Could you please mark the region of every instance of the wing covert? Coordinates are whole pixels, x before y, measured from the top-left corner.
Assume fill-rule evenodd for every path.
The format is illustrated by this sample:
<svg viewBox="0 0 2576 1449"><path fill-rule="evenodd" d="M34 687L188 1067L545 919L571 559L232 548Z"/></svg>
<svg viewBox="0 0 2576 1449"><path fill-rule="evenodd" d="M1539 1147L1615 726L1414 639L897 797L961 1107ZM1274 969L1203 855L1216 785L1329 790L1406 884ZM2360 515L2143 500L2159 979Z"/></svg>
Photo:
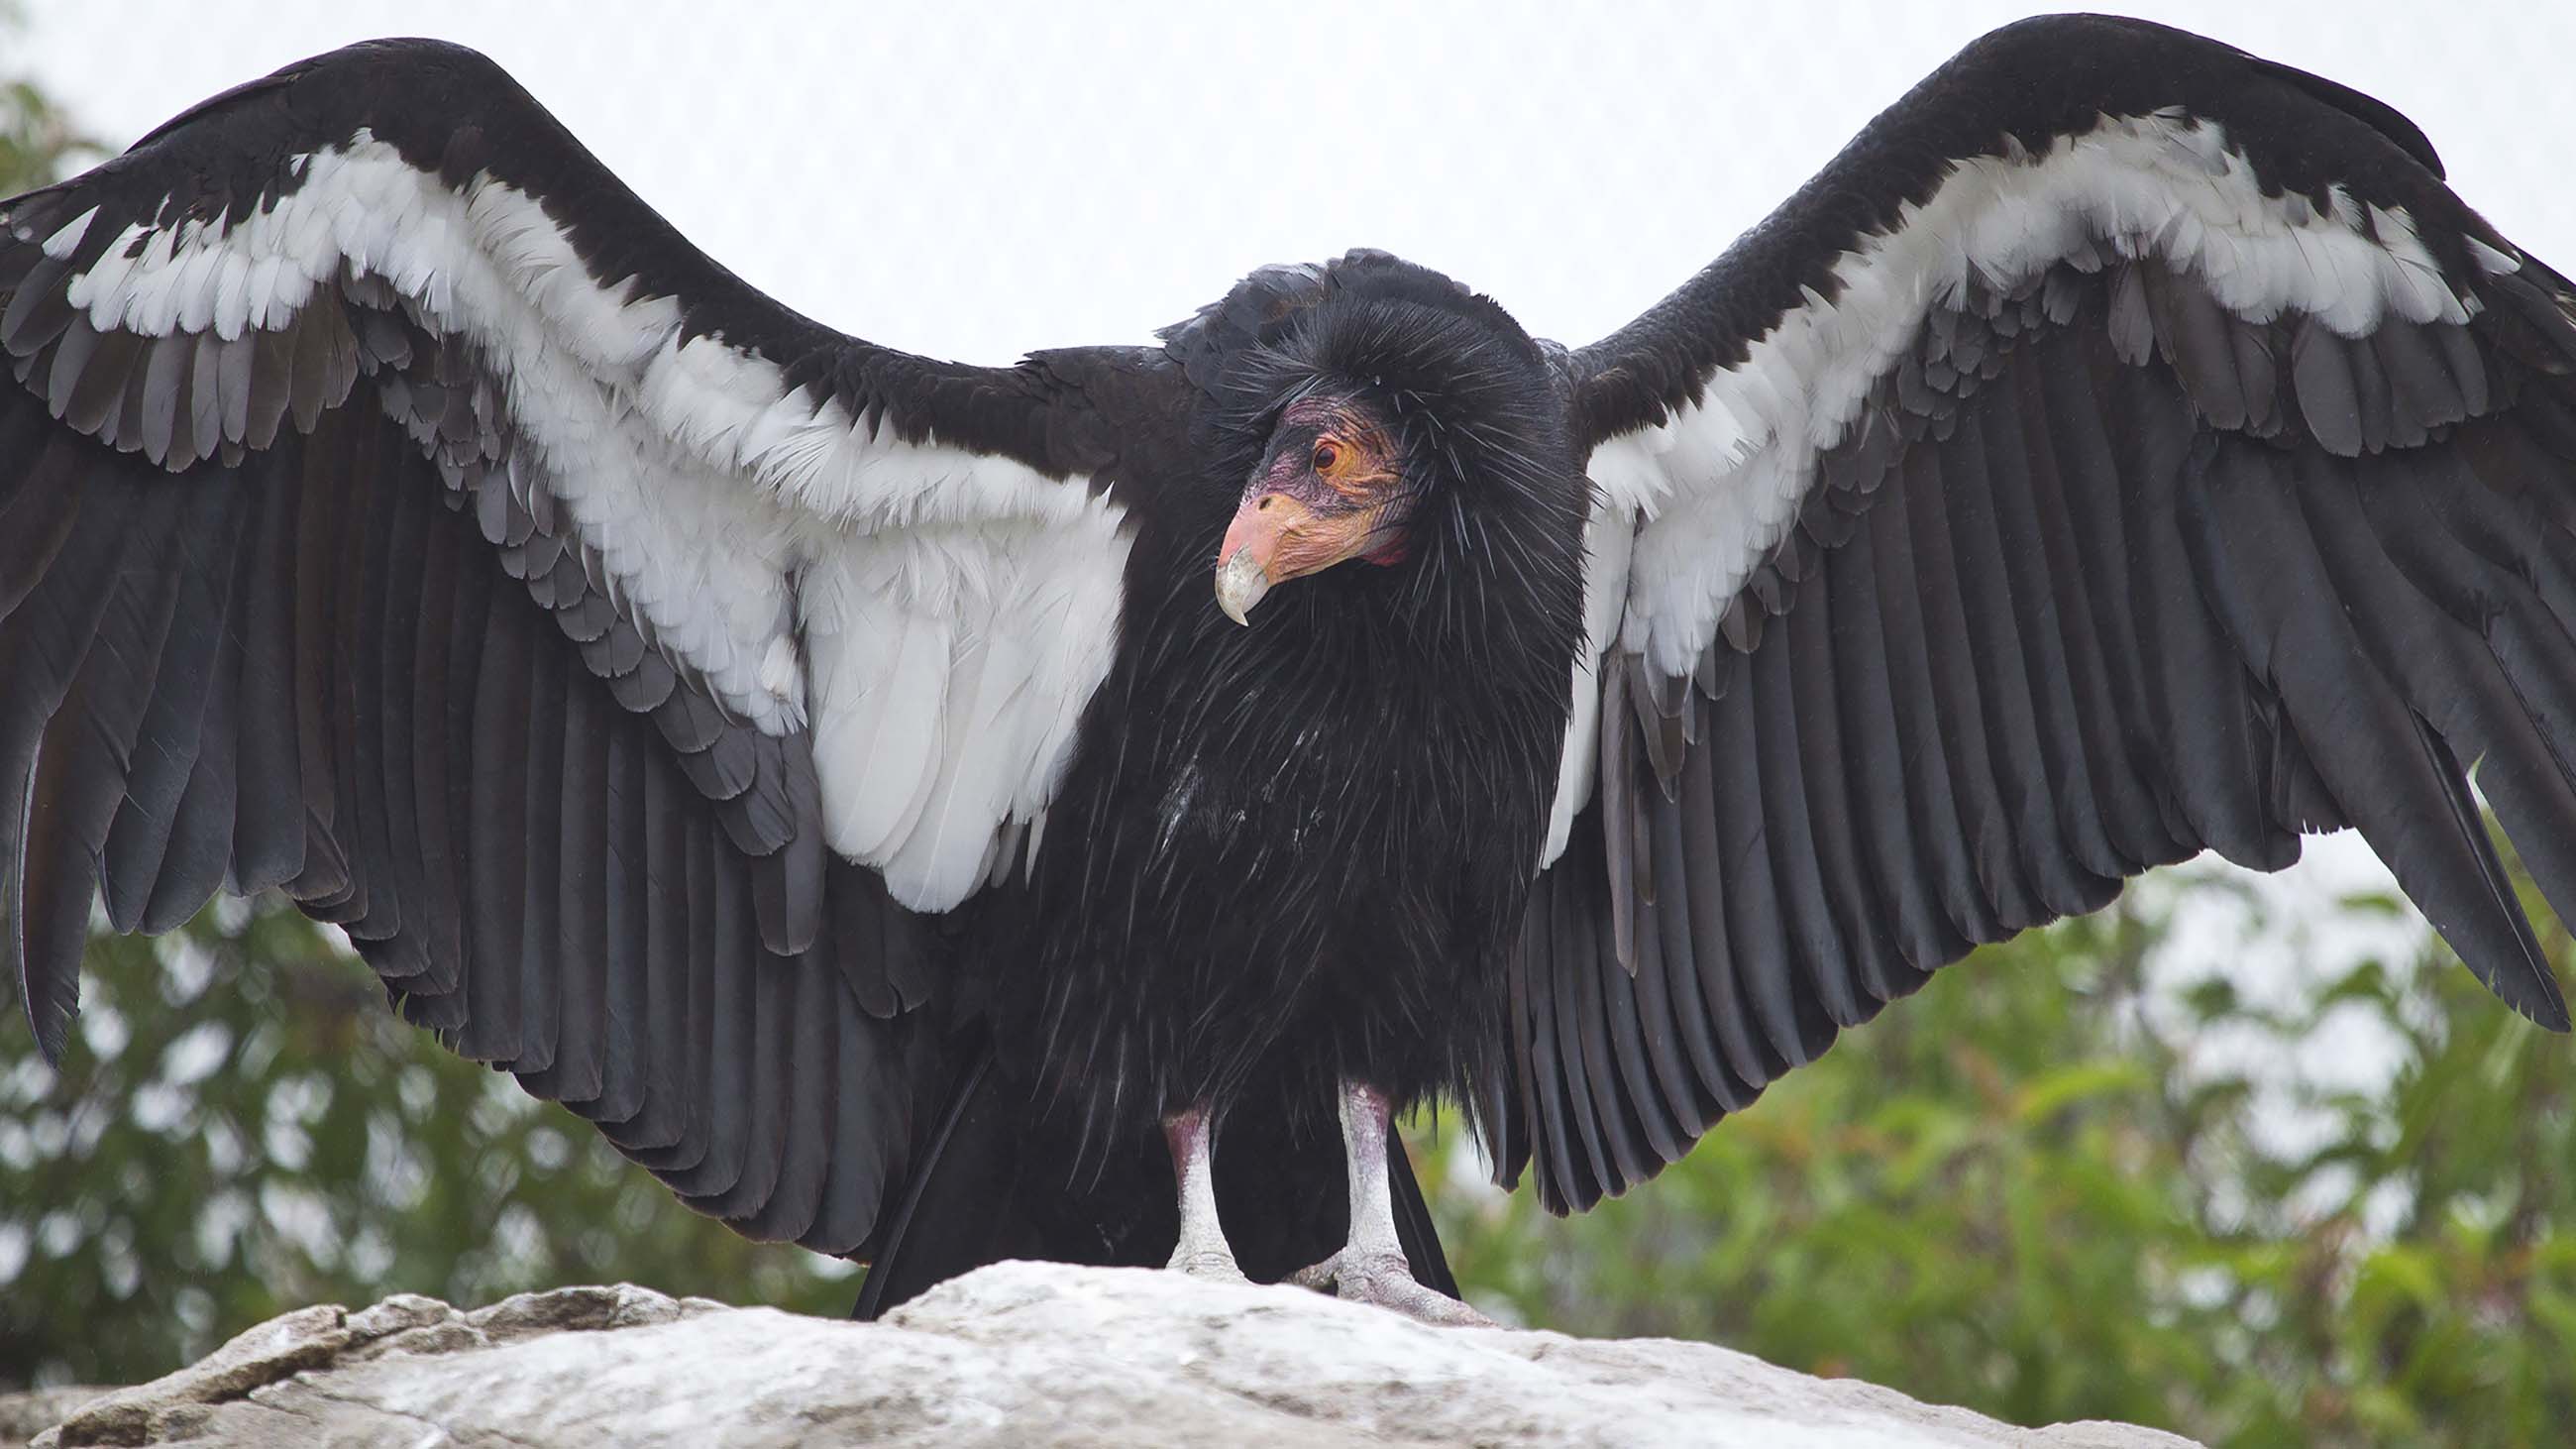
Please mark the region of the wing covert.
<svg viewBox="0 0 2576 1449"><path fill-rule="evenodd" d="M1518 1145L1553 1207L1579 1207L1649 1176L1715 1121L1976 944L2107 903L2131 874L2208 849L2266 870L2294 860L2301 832L2357 827L2474 971L2520 1012L2563 1029L2567 1012L2484 830L2467 767L2561 912L2576 905L2576 778L2564 743L2576 698L2576 597L2560 559L2576 496L2576 292L2449 194L2422 134L2377 101L2175 30L2098 17L2047 17L1980 40L1884 115L1767 223L1637 323L1574 356L1575 392L1606 514L1634 529L1616 639L1600 660L1592 789L1559 795L1567 849L1540 877L1526 947ZM1599 1038L1540 1041L1536 1000L1560 1023L1605 1013Z"/></svg>
<svg viewBox="0 0 2576 1449"><path fill-rule="evenodd" d="M437 42L396 40L319 56L198 106L92 173L0 206L0 531L0 953L48 1052L63 1039L93 896L119 929L170 929L218 890L282 889L309 913L344 925L412 1018L582 1112L695 1205L757 1235L864 1253L912 1137L905 1017L935 990L928 912L951 907L1017 857L1114 640L1124 551L1109 430L1088 391L1151 386L1131 353L1046 353L1009 369L936 363L850 338L778 306L693 249L486 58Z"/></svg>

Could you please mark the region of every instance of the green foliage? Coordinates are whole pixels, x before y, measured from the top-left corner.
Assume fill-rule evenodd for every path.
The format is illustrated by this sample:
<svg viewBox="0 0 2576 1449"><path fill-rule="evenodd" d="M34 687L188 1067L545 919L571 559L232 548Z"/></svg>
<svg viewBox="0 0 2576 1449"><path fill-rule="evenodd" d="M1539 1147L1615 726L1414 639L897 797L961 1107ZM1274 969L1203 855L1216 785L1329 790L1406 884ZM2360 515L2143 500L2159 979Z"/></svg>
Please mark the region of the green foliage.
<svg viewBox="0 0 2576 1449"><path fill-rule="evenodd" d="M2281 1005L2261 1005L2217 975L2179 987L2144 983L2170 921L2134 902L1981 954L1784 1082L1647 1189L1569 1222L1470 1185L1479 1167L1454 1131L1417 1145L1460 1279L1486 1305L1568 1332L1702 1337L1814 1372L1857 1375L2027 1423L2118 1416L2226 1443L2541 1443L2576 1410L2576 1053L2508 1013L2438 949L2401 963L2368 962ZM848 1267L790 1249L756 1247L689 1213L576 1120L397 1021L366 971L295 914L227 904L161 942L104 937L91 947L84 1014L58 1078L35 1061L24 1026L0 1028L0 1384L149 1376L287 1307L415 1290L470 1303L549 1283L617 1280L828 1314L847 1310ZM2395 1066L2361 1086L2279 1084L2299 1044L2358 1035ZM2543 938L2565 971L2576 951L2555 929Z"/></svg>
<svg viewBox="0 0 2576 1449"><path fill-rule="evenodd" d="M615 1281L825 1314L845 1313L856 1293L852 1266L793 1249L752 1244L685 1208L568 1111L527 1098L509 1078L454 1056L391 1013L371 973L299 914L226 901L161 940L101 936L87 954L83 1011L58 1077L40 1063L13 1003L0 1039L0 1384L131 1381L168 1371L258 1320L315 1301L362 1303L402 1290L470 1303L553 1284Z"/></svg>
<svg viewBox="0 0 2576 1449"><path fill-rule="evenodd" d="M2254 1005L2218 976L2177 991L2146 987L2144 964L2170 924L2134 903L1982 952L1784 1082L1650 1187L1571 1222L1547 1219L1525 1193L1501 1203L1446 1182L1477 1170L1459 1146L1437 1162L1448 1243L1461 1280L1533 1322L1577 1333L1701 1337L1816 1373L1860 1376L2027 1424L2097 1417L2149 1422L2219 1443L2543 1444L2576 1414L2576 1053L2505 1010L2442 950L2395 968L2375 960L2281 1008ZM2360 1089L2319 1085L2280 1068L2323 1032L2385 1044L2395 1070ZM2555 930L2544 937L2566 980L2576 952ZM2383 913L2384 901L2360 899L2346 913Z"/></svg>
<svg viewBox="0 0 2576 1449"><path fill-rule="evenodd" d="M68 171L74 163L98 156L100 148L81 134L60 111L31 81L0 76L0 199L45 184ZM16 5L0 0L0 41L18 31L20 23Z"/></svg>

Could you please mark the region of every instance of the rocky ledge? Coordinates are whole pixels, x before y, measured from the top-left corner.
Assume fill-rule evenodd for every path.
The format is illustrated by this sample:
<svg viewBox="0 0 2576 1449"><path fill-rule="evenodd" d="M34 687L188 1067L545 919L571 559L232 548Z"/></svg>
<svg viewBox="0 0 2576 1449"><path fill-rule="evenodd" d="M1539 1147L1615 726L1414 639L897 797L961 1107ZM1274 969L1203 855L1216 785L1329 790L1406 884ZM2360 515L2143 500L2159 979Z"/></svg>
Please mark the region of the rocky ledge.
<svg viewBox="0 0 2576 1449"><path fill-rule="evenodd" d="M36 1444L348 1445L415 1444L778 1446L819 1442L1063 1446L1413 1444L1457 1445L2038 1446L2060 1449L2172 1449L2189 1441L2138 1427L2090 1422L2028 1430L1856 1381L1813 1378L1711 1345L1662 1340L1592 1341L1517 1329L1436 1329L1297 1289L1219 1286L1159 1272L1009 1262L944 1285L874 1325L670 1298L634 1287L556 1289L465 1312L428 1298L400 1296L362 1310L310 1307L248 1330L191 1368L79 1404Z"/></svg>

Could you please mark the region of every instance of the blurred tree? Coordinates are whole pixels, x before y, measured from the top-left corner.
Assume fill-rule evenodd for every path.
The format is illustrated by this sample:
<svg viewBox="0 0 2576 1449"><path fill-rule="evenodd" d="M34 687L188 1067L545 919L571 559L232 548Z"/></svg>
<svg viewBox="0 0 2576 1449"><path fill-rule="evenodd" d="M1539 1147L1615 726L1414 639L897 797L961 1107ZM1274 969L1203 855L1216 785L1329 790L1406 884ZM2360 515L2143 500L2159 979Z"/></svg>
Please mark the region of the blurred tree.
<svg viewBox="0 0 2576 1449"><path fill-rule="evenodd" d="M0 196L8 196L55 179L81 158L97 155L99 147L78 133L61 111L27 78L0 74ZM17 33L23 23L15 0L0 0L0 41Z"/></svg>
<svg viewBox="0 0 2576 1449"><path fill-rule="evenodd" d="M2558 1443L2576 1415L2576 1051L2505 1010L2438 945L2405 962L2369 961L2284 1007L2258 1006L2217 975L2180 992L2150 989L2142 966L2172 925L2150 888L2111 911L1983 951L1782 1083L1646 1190L1568 1222L1549 1221L1526 1193L1504 1200L1471 1188L1482 1167L1454 1140L1430 1169L1459 1279L1533 1323L1577 1333L1700 1337L1815 1373L1858 1376L2028 1424L2094 1417L2142 1421L2224 1444ZM2357 1017L2394 1040L2395 1071L2364 1089L2316 1086L2277 1068L2324 1029L2354 1030ZM2524 884L2563 980L2576 950ZM2213 1070L2192 1048L2222 1036L2252 1045ZM2367 895L2342 902L2345 914L2395 917L2399 902ZM2226 888L2213 869L2194 888Z"/></svg>
<svg viewBox="0 0 2576 1449"><path fill-rule="evenodd" d="M1427 1134L1420 1150L1459 1276L1481 1302L1566 1331L1704 1337L1810 1371L1856 1375L2028 1423L2087 1417L2134 1418L2226 1443L2546 1443L2576 1421L2576 1053L2505 1012L2443 953L2362 967L2286 1006L2256 1004L2215 978L2177 996L2142 979L2172 923L2152 889L2108 913L1983 952L1780 1086L1645 1192L1566 1223L1472 1185L1480 1167L1455 1132ZM683 1208L582 1124L396 1020L371 977L325 931L272 904L222 904L162 941L102 938L89 953L84 1012L59 1074L41 1064L11 1002L0 1001L0 1383L131 1380L163 1372L257 1320L309 1302L418 1291L468 1303L553 1283L620 1280L822 1313L844 1312L853 1293L847 1264L745 1242ZM2276 1055L2358 1015L2394 1038L2394 1076L2277 1101L2245 1069L2208 1069L2193 1047L2226 1034ZM32 85L0 79L0 196L49 180L87 148ZM2543 938L2565 974L2576 950L2554 925ZM2346 911L2386 915L2395 903L2363 898Z"/></svg>
<svg viewBox="0 0 2576 1449"><path fill-rule="evenodd" d="M285 908L221 902L168 938L99 937L88 951L80 1022L58 1075L43 1066L22 1023L0 1032L0 1384L130 1381L168 1371L258 1320L315 1301L362 1303L402 1290L469 1303L554 1284L617 1281L827 1314L845 1313L856 1293L850 1265L793 1249L752 1244L686 1209L569 1112L528 1098L509 1078L453 1056L388 1010L380 986L326 931Z"/></svg>

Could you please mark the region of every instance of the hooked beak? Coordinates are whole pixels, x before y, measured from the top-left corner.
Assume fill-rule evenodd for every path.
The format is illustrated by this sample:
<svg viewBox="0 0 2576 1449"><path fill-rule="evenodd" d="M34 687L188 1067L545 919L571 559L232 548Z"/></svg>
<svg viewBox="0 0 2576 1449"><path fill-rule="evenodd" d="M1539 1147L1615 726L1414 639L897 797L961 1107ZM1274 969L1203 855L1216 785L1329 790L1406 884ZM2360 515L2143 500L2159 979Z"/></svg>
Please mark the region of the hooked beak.
<svg viewBox="0 0 2576 1449"><path fill-rule="evenodd" d="M1214 588L1220 610L1237 624L1248 626L1248 615L1274 585L1323 565L1320 560L1304 568L1294 567L1292 561L1282 559L1283 546L1291 553L1299 536L1310 531L1317 518L1310 507L1284 491L1264 491L1245 499L1231 522L1220 548Z"/></svg>
<svg viewBox="0 0 2576 1449"><path fill-rule="evenodd" d="M1216 572L1215 591L1220 610L1238 625L1249 626L1248 614L1270 590L1271 582L1261 563L1249 549L1233 552Z"/></svg>

